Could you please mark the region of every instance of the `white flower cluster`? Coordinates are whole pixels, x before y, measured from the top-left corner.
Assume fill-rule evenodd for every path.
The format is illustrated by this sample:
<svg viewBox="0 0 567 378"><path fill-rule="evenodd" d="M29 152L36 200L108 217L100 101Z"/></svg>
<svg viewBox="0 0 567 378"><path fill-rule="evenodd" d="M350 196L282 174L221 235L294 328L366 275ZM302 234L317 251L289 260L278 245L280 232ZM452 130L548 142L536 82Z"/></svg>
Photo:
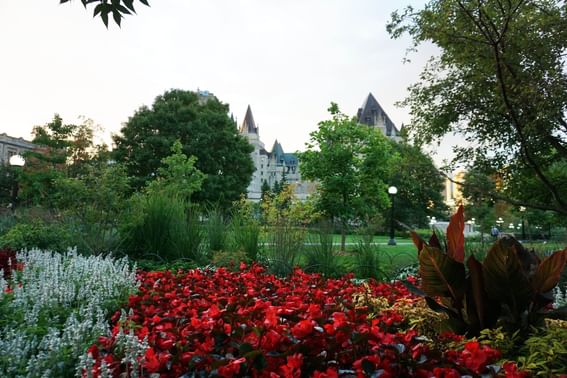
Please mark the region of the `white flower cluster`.
<svg viewBox="0 0 567 378"><path fill-rule="evenodd" d="M141 363L143 363L146 351L149 347L147 339L141 340L135 335L134 330L130 329L125 332L121 326L115 337L113 354L123 356L121 359L121 364L128 366L128 377L133 378L138 378L143 375ZM77 366L77 376L82 376L85 372L87 378L92 378L92 370L95 364L95 361L90 353L79 356L79 363ZM99 373L101 378L112 378L114 375L109 366L102 360ZM119 324L125 324L128 318L126 312L122 309Z"/></svg>
<svg viewBox="0 0 567 378"><path fill-rule="evenodd" d="M0 269L0 300L2 300L2 298L5 292L8 287L8 283L4 278L4 273L3 269Z"/></svg>
<svg viewBox="0 0 567 378"><path fill-rule="evenodd" d="M558 308L567 305L567 286L563 287L563 288L558 285L553 289L554 299L554 308Z"/></svg>
<svg viewBox="0 0 567 378"><path fill-rule="evenodd" d="M109 334L107 319L110 311L114 310L139 284L136 280L135 269L129 266L127 259L116 259L110 256L82 256L71 250L64 254L34 250L17 254L17 260L23 264L23 270L13 277L10 286L13 291L8 301L4 301L0 310L3 320L0 330L0 377L56 377L74 375L79 356L85 353L85 349L99 336ZM5 284L0 281L0 287Z"/></svg>

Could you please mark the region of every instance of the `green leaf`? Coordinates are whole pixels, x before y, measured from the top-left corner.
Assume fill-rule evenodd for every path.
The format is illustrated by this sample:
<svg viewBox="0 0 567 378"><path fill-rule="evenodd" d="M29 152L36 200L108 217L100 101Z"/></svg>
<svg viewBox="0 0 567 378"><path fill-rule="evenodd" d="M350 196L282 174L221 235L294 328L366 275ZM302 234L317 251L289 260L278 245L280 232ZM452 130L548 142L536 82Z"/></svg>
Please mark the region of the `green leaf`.
<svg viewBox="0 0 567 378"><path fill-rule="evenodd" d="M551 255L545 258L542 263L538 266L536 271L531 280L531 288L537 293L544 293L553 289L560 280L562 272L567 262L567 248L563 250L555 252Z"/></svg>
<svg viewBox="0 0 567 378"><path fill-rule="evenodd" d="M425 246L419 256L420 267L419 272L422 279L422 289L430 296L435 296L450 297L454 300L457 307L460 307L459 303L463 298L465 290L465 269L463 264L454 260L439 249L427 246Z"/></svg>
<svg viewBox="0 0 567 378"><path fill-rule="evenodd" d="M124 5L132 12L135 13L135 8L134 10L133 1L135 0L123 0Z"/></svg>
<svg viewBox="0 0 567 378"><path fill-rule="evenodd" d="M480 329L484 329L486 324L485 319L485 311L486 293L484 289L483 276L483 266L474 256L470 256L466 263L469 270L469 277L470 283L469 288L470 288L474 305L474 311L479 321ZM471 312L471 309L467 307L467 312Z"/></svg>
<svg viewBox="0 0 567 378"><path fill-rule="evenodd" d="M498 302L508 304L511 310L514 314L518 314L527 308L533 294L530 288L526 272L523 270L521 262L517 254L517 249L515 245L515 240L505 238L497 241L491 248L484 262L484 287L489 297Z"/></svg>
<svg viewBox="0 0 567 378"><path fill-rule="evenodd" d="M96 5L93 12L93 17L95 17L105 9L105 4L101 3L101 4Z"/></svg>
<svg viewBox="0 0 567 378"><path fill-rule="evenodd" d="M105 10L101 12L101 18L105 26L108 28L108 15L109 11L105 9Z"/></svg>
<svg viewBox="0 0 567 378"><path fill-rule="evenodd" d="M464 236L464 209L463 205L460 205L456 213L451 217L450 222L447 229L447 251L448 255L458 262L463 263L464 261L464 245L465 241Z"/></svg>
<svg viewBox="0 0 567 378"><path fill-rule="evenodd" d="M410 282L405 280L401 280L400 282L413 294L414 294L418 296L426 297L428 295Z"/></svg>
<svg viewBox="0 0 567 378"><path fill-rule="evenodd" d="M434 311L440 313L450 314L451 315L455 317L456 313L447 307L435 301L433 298L427 296L426 295L425 300L429 308Z"/></svg>
<svg viewBox="0 0 567 378"><path fill-rule="evenodd" d="M372 376L373 373L375 369L374 364L366 359L363 359L361 366L362 366L363 370L368 376Z"/></svg>
<svg viewBox="0 0 567 378"><path fill-rule="evenodd" d="M120 12L115 10L116 11L112 11L114 20L119 27L120 27L122 17L123 17Z"/></svg>
<svg viewBox="0 0 567 378"><path fill-rule="evenodd" d="M130 10L127 8L119 4L115 7L116 10L122 14L131 14Z"/></svg>

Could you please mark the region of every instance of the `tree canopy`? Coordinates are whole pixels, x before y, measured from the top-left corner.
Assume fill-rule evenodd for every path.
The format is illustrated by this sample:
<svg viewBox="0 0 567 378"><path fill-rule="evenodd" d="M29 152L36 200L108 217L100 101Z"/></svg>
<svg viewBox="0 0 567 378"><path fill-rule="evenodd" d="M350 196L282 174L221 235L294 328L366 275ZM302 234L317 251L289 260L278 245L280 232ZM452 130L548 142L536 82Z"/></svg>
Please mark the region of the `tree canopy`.
<svg viewBox="0 0 567 378"><path fill-rule="evenodd" d="M113 151L113 156L117 161L125 164L135 187L140 188L155 178L162 163L162 159L168 156L175 141L180 140L183 155L196 157L195 167L205 175L201 189L192 196L194 201L217 203L225 207L239 199L241 194L245 193L254 169L250 154L254 148L239 134L235 123L228 115L229 107L212 96L202 97L194 92L175 89L166 92L156 98L151 108L143 106L136 111L123 126L120 135L113 136L116 147Z"/></svg>
<svg viewBox="0 0 567 378"><path fill-rule="evenodd" d="M392 175L388 182L399 189L396 195L395 218L407 225L416 228L427 226L428 222L427 216L443 219L446 215L447 208L443 200L442 192L444 185L444 181L430 156L424 154L418 146L414 146L404 141L390 141L392 151L396 152L396 169L392 171Z"/></svg>
<svg viewBox="0 0 567 378"><path fill-rule="evenodd" d="M57 179L65 177L74 177L80 174L91 161L104 152L105 146L94 146L93 140L94 126L91 120L86 119L80 124L65 124L59 115L55 114L52 121L44 125L34 127L32 132L33 136L33 143L40 146L37 150L28 151L24 154L26 162L21 178L22 196L27 202L37 205L42 204L51 207L54 192L54 184Z"/></svg>
<svg viewBox="0 0 567 378"><path fill-rule="evenodd" d="M491 194L495 199L503 199L515 205L520 205L567 214L567 143L567 74L565 68L565 54L567 47L567 6L565 1L531 0L495 0L489 1L431 0L422 10L406 9L403 13L395 12L388 27L391 36L396 38L406 33L412 37L416 48L421 42L430 42L439 48L439 55L431 59L421 74L420 81L409 88L410 93L404 104L410 107L412 116L411 135L419 143L438 141L447 133L457 132L470 144L457 147L456 160L478 168L488 175L498 175L502 181L499 189Z"/></svg>
<svg viewBox="0 0 567 378"><path fill-rule="evenodd" d="M390 175L391 159L391 146L379 130L358 124L357 121L341 113L336 104L331 104L330 111L332 118L319 123L319 128L310 134L310 142L306 144L307 150L299 155L301 173L304 178L318 181L319 187L318 209L325 215L341 224L343 232L342 247L344 251L344 231L351 222L366 222L389 206L386 182Z"/></svg>
<svg viewBox="0 0 567 378"><path fill-rule="evenodd" d="M95 4L93 11L93 17L99 16L107 28L110 14L115 22L120 27L122 19L125 15L136 13L134 5L135 2L139 2L149 7L149 2L146 0L81 0L81 2L86 9L88 4ZM72 0L60 0L60 4L69 2Z"/></svg>

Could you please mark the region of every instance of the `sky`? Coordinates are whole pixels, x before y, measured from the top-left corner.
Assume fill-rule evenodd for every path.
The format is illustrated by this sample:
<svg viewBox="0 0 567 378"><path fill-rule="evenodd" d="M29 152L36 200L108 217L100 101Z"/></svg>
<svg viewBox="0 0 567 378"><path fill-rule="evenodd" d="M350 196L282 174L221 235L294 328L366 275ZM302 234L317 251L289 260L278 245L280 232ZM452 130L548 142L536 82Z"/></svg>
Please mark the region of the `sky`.
<svg viewBox="0 0 567 378"><path fill-rule="evenodd" d="M260 130L261 138L269 148L277 137L286 152L301 151L320 121L329 118L327 110L331 101L338 103L344 113L354 116L368 94L372 92L394 123L399 127L410 122L408 110L394 105L407 95L407 87L417 80L424 63L435 50L430 46L409 55L411 63L402 63L411 42L407 39L391 40L385 28L392 11L411 5L421 7L426 1L408 0L151 0L149 8L137 3L137 15L125 17L121 29L112 23L107 30L99 18L92 18L92 8L85 10L79 0L60 5L58 0L1 0L0 5L0 133L30 139L33 126L47 124L57 112L66 123L78 123L81 116L91 119L103 129L98 138L109 143L111 133L119 133L121 126L142 105L151 106L155 97L170 89L207 90L227 104L240 125L249 104ZM435 159L438 163L450 153L443 149Z"/></svg>

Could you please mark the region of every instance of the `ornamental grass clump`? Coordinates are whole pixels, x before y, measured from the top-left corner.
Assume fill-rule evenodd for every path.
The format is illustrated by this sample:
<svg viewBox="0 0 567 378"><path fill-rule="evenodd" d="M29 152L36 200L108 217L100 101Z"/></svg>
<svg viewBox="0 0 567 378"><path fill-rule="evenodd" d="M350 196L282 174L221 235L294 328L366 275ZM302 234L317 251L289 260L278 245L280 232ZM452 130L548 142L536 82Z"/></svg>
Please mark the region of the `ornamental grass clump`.
<svg viewBox="0 0 567 378"><path fill-rule="evenodd" d="M13 273L4 294L0 299L0 377L65 377L74 375L78 358L97 337L109 333L107 320L111 311L126 301L129 295L137 289L136 273L125 258L118 260L110 256L82 256L71 250L64 254L35 250L17 253L17 261L23 268Z"/></svg>
<svg viewBox="0 0 567 378"><path fill-rule="evenodd" d="M447 230L446 243L441 243L434 232L428 243L416 234L412 233L413 240L418 249L420 266L421 288L428 304L433 310L447 314L449 318L446 323L447 327L457 333L476 337L483 329L501 327L510 334L518 332L522 341L532 332L533 327L543 327L545 317L559 317L565 314L565 309L548 310L553 302L552 290L556 287L567 261L567 248L550 254L542 262L534 252L526 249L515 238L507 237L497 240L489 250L482 264L473 254L465 261L464 214L461 205L456 214L452 216Z"/></svg>

